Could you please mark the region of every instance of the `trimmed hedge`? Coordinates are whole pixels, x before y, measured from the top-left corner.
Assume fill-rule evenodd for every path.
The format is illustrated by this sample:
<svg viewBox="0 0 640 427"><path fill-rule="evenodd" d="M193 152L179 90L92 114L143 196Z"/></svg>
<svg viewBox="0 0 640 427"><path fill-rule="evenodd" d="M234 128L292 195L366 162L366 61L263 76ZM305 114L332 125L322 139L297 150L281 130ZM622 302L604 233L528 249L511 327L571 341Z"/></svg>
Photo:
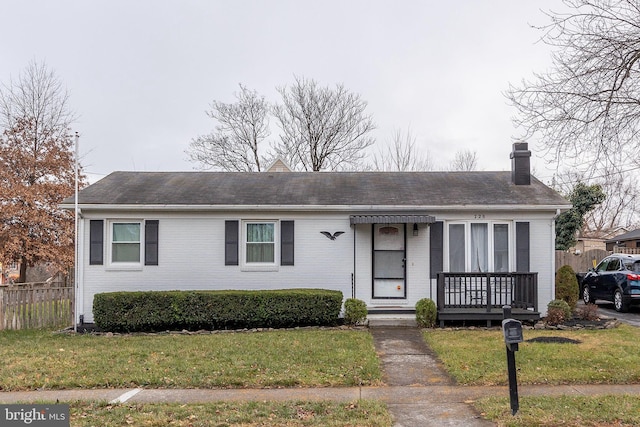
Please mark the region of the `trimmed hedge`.
<svg viewBox="0 0 640 427"><path fill-rule="evenodd" d="M121 332L131 332L177 330L201 330L259 328L278 328L320 325L337 325L344 295L339 291L316 289L289 289L284 290L244 291L235 290L215 291L158 291L101 293L94 296L93 309L95 325L104 331Z"/></svg>

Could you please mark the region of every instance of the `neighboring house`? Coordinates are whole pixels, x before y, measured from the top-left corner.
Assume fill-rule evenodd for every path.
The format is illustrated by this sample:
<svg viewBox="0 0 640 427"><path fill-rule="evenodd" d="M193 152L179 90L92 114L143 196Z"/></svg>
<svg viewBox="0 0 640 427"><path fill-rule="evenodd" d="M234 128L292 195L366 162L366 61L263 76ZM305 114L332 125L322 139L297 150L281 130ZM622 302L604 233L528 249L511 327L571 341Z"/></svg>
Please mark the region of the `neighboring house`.
<svg viewBox="0 0 640 427"><path fill-rule="evenodd" d="M19 268L21 266L17 263L15 263L4 265L0 262L0 285L6 284L10 284L19 278Z"/></svg>
<svg viewBox="0 0 640 427"><path fill-rule="evenodd" d="M94 295L101 292L152 290L325 288L342 291L345 298L356 297L366 302L370 312L413 312L417 300L427 297L452 306L467 306L469 301L457 301L465 288L463 272L474 272L486 282L474 285L474 293L487 283L476 307L503 301L497 299L499 281L511 280L511 272L519 271L536 281L534 307L543 310L554 297L554 217L571 206L563 197L530 175L530 154L526 143L516 143L511 154L512 170L504 172L286 172L238 173L216 172L115 172L79 192L79 258L76 321L93 323L92 304ZM514 288L505 291L510 302L523 298ZM75 208L71 197L63 206L68 209ZM448 283L446 292L437 282ZM450 273L456 278L450 280L443 276Z"/></svg>
<svg viewBox="0 0 640 427"><path fill-rule="evenodd" d="M280 157L276 157L272 162L266 169L265 171L268 172L291 172L293 171L291 167Z"/></svg>
<svg viewBox="0 0 640 427"><path fill-rule="evenodd" d="M578 237L575 245L567 250L568 252L573 254L578 255L594 250L606 250L606 246L605 239L598 238Z"/></svg>
<svg viewBox="0 0 640 427"><path fill-rule="evenodd" d="M606 249L611 252L640 253L640 229L636 229L619 235L605 241L606 245Z"/></svg>

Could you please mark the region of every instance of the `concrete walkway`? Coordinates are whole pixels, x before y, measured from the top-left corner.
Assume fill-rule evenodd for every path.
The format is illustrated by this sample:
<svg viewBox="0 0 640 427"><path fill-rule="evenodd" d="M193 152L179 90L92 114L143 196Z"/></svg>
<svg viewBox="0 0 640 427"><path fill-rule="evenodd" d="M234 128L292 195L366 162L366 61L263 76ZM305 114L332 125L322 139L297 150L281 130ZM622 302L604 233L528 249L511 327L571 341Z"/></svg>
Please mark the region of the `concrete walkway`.
<svg viewBox="0 0 640 427"><path fill-rule="evenodd" d="M371 331L377 353L382 365L384 383L390 386L390 393L382 398L387 404L397 427L430 426L490 426L494 424L484 420L469 403L470 399L460 388L453 387L454 382L447 374L431 349L425 344L419 328L393 327L372 327Z"/></svg>
<svg viewBox="0 0 640 427"><path fill-rule="evenodd" d="M317 401L321 400L354 401L360 399L380 400L386 403L394 419L394 427L465 426L491 426L495 424L481 418L472 405L473 401L486 396L509 396L508 387L480 387L458 386L446 374L437 359L422 339L420 330L416 328L384 327L373 327L371 331L382 365L385 387L316 388L256 389L142 389L52 390L21 392L0 392L0 403L93 400L117 403L202 403L218 401L279 401L296 400ZM519 386L519 396L640 394L640 385L633 385Z"/></svg>

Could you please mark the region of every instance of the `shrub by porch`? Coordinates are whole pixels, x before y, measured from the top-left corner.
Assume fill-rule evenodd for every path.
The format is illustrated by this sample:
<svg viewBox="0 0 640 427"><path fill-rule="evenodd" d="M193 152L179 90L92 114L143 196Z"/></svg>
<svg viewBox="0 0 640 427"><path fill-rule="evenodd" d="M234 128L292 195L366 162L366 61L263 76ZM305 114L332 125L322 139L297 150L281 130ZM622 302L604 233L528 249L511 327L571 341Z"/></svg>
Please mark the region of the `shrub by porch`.
<svg viewBox="0 0 640 427"><path fill-rule="evenodd" d="M342 292L317 289L292 289L286 290L252 291L229 290L225 291L161 291L104 293L95 295L93 305L93 312L96 325L102 330L116 332L161 331L167 330L234 329L267 327L276 328L317 325L337 325L343 298Z"/></svg>

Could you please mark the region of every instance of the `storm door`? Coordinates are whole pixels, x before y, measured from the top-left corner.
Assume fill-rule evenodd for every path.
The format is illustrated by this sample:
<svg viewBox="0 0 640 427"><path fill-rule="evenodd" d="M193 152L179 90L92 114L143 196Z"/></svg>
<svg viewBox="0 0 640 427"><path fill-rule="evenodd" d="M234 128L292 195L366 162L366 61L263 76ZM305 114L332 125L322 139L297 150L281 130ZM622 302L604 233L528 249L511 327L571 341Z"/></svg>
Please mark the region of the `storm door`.
<svg viewBox="0 0 640 427"><path fill-rule="evenodd" d="M373 298L406 298L406 289L405 278L406 266L405 237L405 224L373 224L372 228L373 236Z"/></svg>

